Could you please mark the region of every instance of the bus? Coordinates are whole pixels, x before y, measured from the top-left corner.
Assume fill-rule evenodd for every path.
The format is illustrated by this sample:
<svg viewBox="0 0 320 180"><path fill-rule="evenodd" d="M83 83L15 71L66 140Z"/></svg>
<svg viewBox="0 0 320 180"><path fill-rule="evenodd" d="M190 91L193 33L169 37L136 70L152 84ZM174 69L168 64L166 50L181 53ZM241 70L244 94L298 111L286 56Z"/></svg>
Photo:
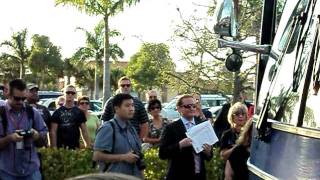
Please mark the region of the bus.
<svg viewBox="0 0 320 180"><path fill-rule="evenodd" d="M257 68L255 102L255 114L253 120L254 124L250 157L247 162L250 173L250 179L320 179L320 96L318 92L320 85L320 58L319 54L320 44L320 0L287 0L285 4L277 30L275 31L277 0L264 0L261 22L261 32L259 45L247 44L234 40L238 34L237 5L234 0L224 0L216 10L216 22L214 28L215 32L220 35L219 47L228 47L237 50L253 51L259 53ZM232 57L227 58L225 63L239 71L240 55L235 53Z"/></svg>

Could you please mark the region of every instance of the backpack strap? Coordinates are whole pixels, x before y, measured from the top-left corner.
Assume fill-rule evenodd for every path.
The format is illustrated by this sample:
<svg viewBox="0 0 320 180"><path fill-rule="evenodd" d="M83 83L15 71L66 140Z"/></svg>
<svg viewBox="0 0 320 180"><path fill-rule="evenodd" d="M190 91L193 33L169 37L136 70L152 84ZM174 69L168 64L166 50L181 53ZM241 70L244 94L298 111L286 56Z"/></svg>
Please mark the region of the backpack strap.
<svg viewBox="0 0 320 180"><path fill-rule="evenodd" d="M115 143L115 125L113 121L111 121L113 120L109 121L112 129L112 134L113 132L112 137L112 146L111 153L114 153Z"/></svg>
<svg viewBox="0 0 320 180"><path fill-rule="evenodd" d="M34 111L32 106L28 105L26 105L26 111L29 122L30 120L31 122L33 130L35 125L34 115Z"/></svg>
<svg viewBox="0 0 320 180"><path fill-rule="evenodd" d="M8 124L6 113L5 106L0 106L0 116L3 129L3 136L6 136L7 132L7 128Z"/></svg>

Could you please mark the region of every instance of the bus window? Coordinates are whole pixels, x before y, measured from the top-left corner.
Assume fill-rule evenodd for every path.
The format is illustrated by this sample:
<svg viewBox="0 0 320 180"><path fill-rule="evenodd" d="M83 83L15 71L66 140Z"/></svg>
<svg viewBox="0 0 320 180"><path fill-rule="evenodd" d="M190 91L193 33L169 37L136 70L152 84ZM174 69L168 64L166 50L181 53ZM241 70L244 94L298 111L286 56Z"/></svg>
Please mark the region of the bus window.
<svg viewBox="0 0 320 180"><path fill-rule="evenodd" d="M318 56L318 59L316 63L315 62L315 67L313 71L313 77L309 87L308 97L306 103L303 122L302 126L304 127L311 128L315 128L319 129L320 127L320 105L319 107L320 97L319 91L320 83L320 56Z"/></svg>
<svg viewBox="0 0 320 180"><path fill-rule="evenodd" d="M290 33L293 27L293 23L295 18L300 15L301 15L302 12L304 12L307 6L309 1L307 0L302 0L295 8L295 9L292 13L287 24L287 25L281 38L278 47L279 51L285 51L286 46L286 42L287 42L291 35ZM293 35L289 43L289 44L288 48L286 52L287 54L292 52L294 49L297 43L297 41L298 35L301 30L301 25L300 27L299 22L295 29L293 29Z"/></svg>

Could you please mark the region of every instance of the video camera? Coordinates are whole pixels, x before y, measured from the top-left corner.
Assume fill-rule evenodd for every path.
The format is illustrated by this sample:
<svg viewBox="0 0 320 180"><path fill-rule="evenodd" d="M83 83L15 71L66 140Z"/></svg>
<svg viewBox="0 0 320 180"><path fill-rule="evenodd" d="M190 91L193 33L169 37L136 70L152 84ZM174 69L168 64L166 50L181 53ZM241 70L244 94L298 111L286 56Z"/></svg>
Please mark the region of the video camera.
<svg viewBox="0 0 320 180"><path fill-rule="evenodd" d="M24 137L31 137L32 135L33 134L31 130L20 130L16 131L17 134Z"/></svg>

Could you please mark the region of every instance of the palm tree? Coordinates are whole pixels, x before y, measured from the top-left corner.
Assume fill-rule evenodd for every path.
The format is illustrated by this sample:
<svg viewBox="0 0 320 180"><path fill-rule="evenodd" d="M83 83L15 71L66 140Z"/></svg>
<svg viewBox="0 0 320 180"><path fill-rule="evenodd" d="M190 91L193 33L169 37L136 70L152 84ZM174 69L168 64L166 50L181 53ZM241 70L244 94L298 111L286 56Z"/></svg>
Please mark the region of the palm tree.
<svg viewBox="0 0 320 180"><path fill-rule="evenodd" d="M99 99L99 77L98 73L99 71L99 67L101 67L102 60L104 53L104 23L100 23L95 27L93 32L89 32L89 31L79 27L76 29L84 31L86 35L86 46L78 49L74 56L74 60L75 59L83 61L87 61L93 59L94 59L95 64L94 87L94 95L95 99ZM115 60L119 57L123 57L124 54L121 48L116 44L110 44L110 54L111 58ZM120 33L116 31L111 31L109 37L121 35L120 34Z"/></svg>
<svg viewBox="0 0 320 180"><path fill-rule="evenodd" d="M26 43L27 33L27 29L23 29L22 31L14 33L13 34L10 41L7 40L1 43L0 46L1 47L7 47L9 51L8 53L2 53L0 59L5 59L9 60L13 63L18 63L20 67L20 77L21 79L24 77L26 68L25 65L26 65L28 61L28 57L30 56L30 50L27 48Z"/></svg>
<svg viewBox="0 0 320 180"><path fill-rule="evenodd" d="M122 11L123 11L125 6L130 6L140 1L141 0L117 0L113 1L109 0L55 0L57 4L70 5L77 7L80 10L85 12L89 14L99 15L103 15L105 33L104 34L104 47L103 76L104 74L103 81L103 102L105 103L107 99L111 96L110 75L110 64L109 60L110 56L110 48L109 35L110 37L109 30L109 18Z"/></svg>

